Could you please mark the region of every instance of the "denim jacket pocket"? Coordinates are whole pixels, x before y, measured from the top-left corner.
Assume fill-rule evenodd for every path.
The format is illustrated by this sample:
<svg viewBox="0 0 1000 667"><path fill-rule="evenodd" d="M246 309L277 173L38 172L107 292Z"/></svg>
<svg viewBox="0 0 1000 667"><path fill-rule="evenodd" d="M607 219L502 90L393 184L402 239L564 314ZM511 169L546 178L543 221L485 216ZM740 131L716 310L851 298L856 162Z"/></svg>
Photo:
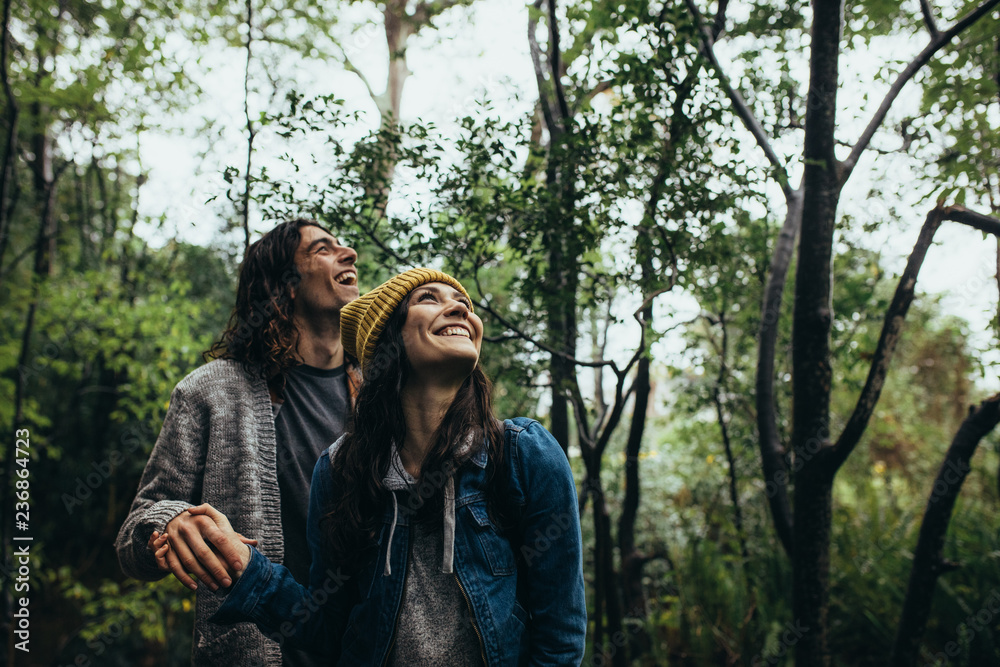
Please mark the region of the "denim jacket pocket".
<svg viewBox="0 0 1000 667"><path fill-rule="evenodd" d="M494 576L507 576L513 574L516 570L515 558L509 541L499 534L490 519L485 504L471 503L465 506L472 516L478 538Z"/></svg>

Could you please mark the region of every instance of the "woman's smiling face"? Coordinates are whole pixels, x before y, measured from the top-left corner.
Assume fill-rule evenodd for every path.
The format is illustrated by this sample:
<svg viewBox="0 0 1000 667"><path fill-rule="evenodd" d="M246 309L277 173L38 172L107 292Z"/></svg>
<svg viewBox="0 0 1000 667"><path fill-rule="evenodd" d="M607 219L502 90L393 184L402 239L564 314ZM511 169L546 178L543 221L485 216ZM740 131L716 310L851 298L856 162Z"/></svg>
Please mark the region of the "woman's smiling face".
<svg viewBox="0 0 1000 667"><path fill-rule="evenodd" d="M463 381L473 370L478 362L482 342L483 326L481 319L470 311L469 299L460 291L446 283L434 282L419 286L410 294L407 317L402 329L402 336L410 366L417 376L444 380L452 374L456 380Z"/></svg>

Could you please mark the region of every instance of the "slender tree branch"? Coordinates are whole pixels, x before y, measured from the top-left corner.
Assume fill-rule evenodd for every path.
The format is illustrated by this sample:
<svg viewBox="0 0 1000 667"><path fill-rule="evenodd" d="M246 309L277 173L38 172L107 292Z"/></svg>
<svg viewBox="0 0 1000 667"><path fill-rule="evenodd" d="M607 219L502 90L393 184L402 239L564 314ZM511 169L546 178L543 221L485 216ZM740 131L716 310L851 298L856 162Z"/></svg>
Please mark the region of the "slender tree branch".
<svg viewBox="0 0 1000 667"><path fill-rule="evenodd" d="M243 209L242 213L244 234L245 238L244 253L248 250L250 243L250 223L249 225L252 174L251 176L253 148L255 133L249 110L250 80L250 69L252 61L253 21L253 9L252 0L245 0L247 26L246 53L246 62L244 76L244 112L246 121L247 137L247 147L245 181L245 188L242 203Z"/></svg>
<svg viewBox="0 0 1000 667"><path fill-rule="evenodd" d="M625 403L623 390L626 374L633 364L638 361L645 349L645 342L644 337L641 346L634 355L626 370L618 375L615 391L615 399L612 410L607 422L594 442L595 456L599 458L603 456L612 434L619 422L624 410Z"/></svg>
<svg viewBox="0 0 1000 667"><path fill-rule="evenodd" d="M957 205L954 205L943 209L943 220L951 221L966 225L1000 238L1000 219L990 216L978 213Z"/></svg>
<svg viewBox="0 0 1000 667"><path fill-rule="evenodd" d="M379 102L380 95L376 93L368 79L361 70L356 67L344 49L338 45L342 54L342 62L345 70L354 74L359 78L365 87L371 99L376 102L377 106L381 109Z"/></svg>
<svg viewBox="0 0 1000 667"><path fill-rule="evenodd" d="M541 59L541 50L537 40L537 33L538 15L541 10L541 6L544 0L536 0L533 4L533 11L529 12L528 31L529 50L534 70L541 108L547 129L551 136L559 133L559 128L556 124L554 112L548 93L547 84Z"/></svg>
<svg viewBox="0 0 1000 667"><path fill-rule="evenodd" d="M29 245L16 255L11 262L0 271L0 282L13 272L20 263L34 252L34 245ZM45 238L46 240L51 237L46 234Z"/></svg>
<svg viewBox="0 0 1000 667"><path fill-rule="evenodd" d="M897 149L885 149L875 148L870 146L867 150L883 156L894 155L907 152L905 145ZM853 148L854 145L849 142L837 139L836 144L842 147Z"/></svg>
<svg viewBox="0 0 1000 667"><path fill-rule="evenodd" d="M615 387L615 401L614 406L611 410L611 415L608 419L608 423L604 425L598 438L594 445L596 452L596 456L604 456L604 452L608 447L608 443L611 442L611 435L617 427L625 410L625 402L624 393L622 390L626 376L622 376Z"/></svg>
<svg viewBox="0 0 1000 667"><path fill-rule="evenodd" d="M575 365L594 368L608 366L618 375L619 371L615 361L599 360L588 361L580 360L537 339L526 333L504 317L485 300L481 300L475 304L496 319L516 337L522 339L540 349L549 353L560 357ZM484 294L477 272L474 276L474 281L480 294Z"/></svg>
<svg viewBox="0 0 1000 667"><path fill-rule="evenodd" d="M640 325L644 324L644 319L641 312L657 297L671 290L676 283L676 277L674 276L668 286L656 290L646 297L640 305L634 312L632 316Z"/></svg>
<svg viewBox="0 0 1000 667"><path fill-rule="evenodd" d="M1000 0L987 0L960 19L950 28L944 32L932 33L931 41L904 69L898 76L846 160L840 166L839 180L841 184L846 182L856 165L860 157L881 125L895 100L908 81L940 50L956 36L1000 4Z"/></svg>
<svg viewBox="0 0 1000 667"><path fill-rule="evenodd" d="M741 565L745 571L749 560L749 556L743 523L742 509L739 500L736 465L729 433L728 420L726 419L722 395L722 390L728 371L726 359L728 352L728 332L724 308L720 308L717 318L721 331L722 338L719 353L719 369L715 384L712 390L712 400L716 409L716 413L728 466L729 488L730 500L733 506L735 528L740 546L742 559Z"/></svg>
<svg viewBox="0 0 1000 667"><path fill-rule="evenodd" d="M483 339L484 341L494 343L500 343L512 340L517 340L522 338L515 334L503 334L505 335L491 336L484 336Z"/></svg>
<svg viewBox="0 0 1000 667"><path fill-rule="evenodd" d="M711 32L712 42L714 44L725 29L725 22L728 5L729 0L719 0Z"/></svg>
<svg viewBox="0 0 1000 667"><path fill-rule="evenodd" d="M570 118L570 114L561 79L562 69L561 62L560 35L556 10L556 0L546 0L548 8L549 45L549 64L562 128L566 130L566 122Z"/></svg>
<svg viewBox="0 0 1000 667"><path fill-rule="evenodd" d="M368 229L364 224L358 223L357 225L369 240L373 243L383 252L397 261L401 265L408 265L409 261L403 257L395 250L390 247L376 234L374 229Z"/></svg>
<svg viewBox="0 0 1000 667"><path fill-rule="evenodd" d="M859 441L877 404L902 328L908 309L912 302L918 274L944 214L942 208L938 207L928 213L898 284L892 301L887 309L881 334L873 356L868 376L853 412L833 449L831 464L835 470L843 463Z"/></svg>
<svg viewBox="0 0 1000 667"><path fill-rule="evenodd" d="M643 306L633 314L634 319L640 324L641 328L640 342L632 357L623 370L619 371L616 366L612 366L612 370L616 373L617 377L615 399L612 410L607 422L596 438L595 447L599 457L603 455L613 432L617 426L623 413L625 401L635 388L634 383L627 394L623 394L622 390L627 375L643 356L647 347L647 324L642 314L642 310L650 307L655 296L664 292L669 288L658 290L644 300Z"/></svg>
<svg viewBox="0 0 1000 667"><path fill-rule="evenodd" d="M757 143L776 172L777 180L787 199L793 195L789 184L785 166L779 158L770 143L765 131L742 96L725 73L714 51L715 42L710 29L706 27L694 0L685 0L686 5L701 35L702 41L701 51L710 62L736 112Z"/></svg>
<svg viewBox="0 0 1000 667"><path fill-rule="evenodd" d="M856 445L864 431L878 401L908 308L912 301L918 273L938 227L945 220L967 225L994 235L1000 238L1000 220L958 206L946 207L938 206L928 214L900 280L894 297L888 309L880 338L875 350L867 381L860 395L854 410L834 448L834 460L839 467Z"/></svg>
<svg viewBox="0 0 1000 667"><path fill-rule="evenodd" d="M774 381L776 351L784 289L788 270L795 252L795 243L802 221L802 185L790 195L784 222L775 246L765 289L759 333L759 346L755 385L755 398L760 450L766 493L779 539L788 554L792 554L792 538L793 520L787 488L789 473L784 456L785 450L778 431Z"/></svg>
<svg viewBox="0 0 1000 667"><path fill-rule="evenodd" d="M612 323L611 312L613 300L609 298L603 316L603 323L599 320L596 309L591 310L592 326L591 337L594 356L603 359L607 348L608 336ZM609 409L603 392L603 367L594 369L594 399L597 415L595 420L598 424L603 423ZM599 331L599 323L603 324Z"/></svg>
<svg viewBox="0 0 1000 667"><path fill-rule="evenodd" d="M589 425L589 421L587 415L586 406L581 393L579 387L576 383L571 383L568 398L573 406L576 417L575 421L577 425L579 444L584 451L593 451L593 446L594 438Z"/></svg>
<svg viewBox="0 0 1000 667"><path fill-rule="evenodd" d="M929 0L920 0L920 5L923 18L926 27L929 32L932 39L939 37L940 32L937 27Z"/></svg>

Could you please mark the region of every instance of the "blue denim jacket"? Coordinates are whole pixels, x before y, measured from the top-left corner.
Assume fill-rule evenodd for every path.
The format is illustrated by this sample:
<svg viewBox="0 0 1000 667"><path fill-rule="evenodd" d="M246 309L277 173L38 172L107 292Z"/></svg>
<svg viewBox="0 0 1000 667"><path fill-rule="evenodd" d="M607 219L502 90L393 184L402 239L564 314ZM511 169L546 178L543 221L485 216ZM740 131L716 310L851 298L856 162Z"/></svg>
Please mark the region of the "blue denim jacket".
<svg viewBox="0 0 1000 667"><path fill-rule="evenodd" d="M568 461L555 439L537 421L521 418L505 421L505 454L510 475L509 490L518 509L519 544L500 535L487 513L485 499L487 455L483 447L455 475L454 573L471 608L486 666L492 667L522 665L579 665L583 658L587 623L577 493ZM409 551L409 513L387 509L377 540L378 552L356 575L348 577L322 553L319 519L328 513L332 488L329 454L319 459L312 478L307 534L312 557L309 589L298 584L283 566L272 564L254 548L247 567L211 621L220 624L253 621L273 640L338 658L336 665L385 665L391 651L402 595Z"/></svg>

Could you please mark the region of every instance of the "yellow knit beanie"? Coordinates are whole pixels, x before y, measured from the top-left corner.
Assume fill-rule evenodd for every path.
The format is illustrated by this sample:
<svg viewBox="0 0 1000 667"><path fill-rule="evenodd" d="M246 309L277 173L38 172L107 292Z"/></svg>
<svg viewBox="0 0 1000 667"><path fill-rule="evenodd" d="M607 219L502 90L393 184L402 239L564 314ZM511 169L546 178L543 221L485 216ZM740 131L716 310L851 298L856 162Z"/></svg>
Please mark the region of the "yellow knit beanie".
<svg viewBox="0 0 1000 667"><path fill-rule="evenodd" d="M454 278L442 272L427 268L415 268L399 274L381 285L344 306L341 312L341 338L345 351L357 359L362 369L373 354L382 331L391 314L410 292L422 285L434 282L445 283L460 291L468 298L468 294L463 286ZM470 311L472 310L470 297Z"/></svg>

